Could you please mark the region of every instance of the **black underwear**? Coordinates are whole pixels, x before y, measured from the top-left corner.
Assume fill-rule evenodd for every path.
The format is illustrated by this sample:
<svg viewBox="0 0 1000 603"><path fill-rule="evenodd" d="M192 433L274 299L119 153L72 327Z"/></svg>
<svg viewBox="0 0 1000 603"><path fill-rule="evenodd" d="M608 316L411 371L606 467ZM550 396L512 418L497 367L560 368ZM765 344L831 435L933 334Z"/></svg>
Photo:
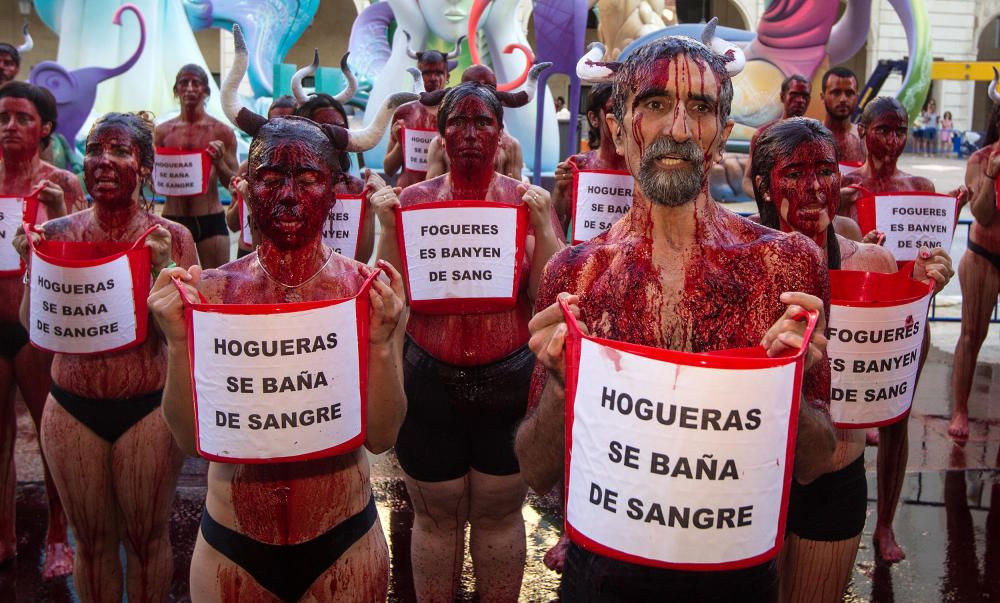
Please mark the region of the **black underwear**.
<svg viewBox="0 0 1000 603"><path fill-rule="evenodd" d="M106 400L80 397L52 383L50 391L53 397L67 412L100 437L112 444L138 422L160 406L163 391L159 390L131 398Z"/></svg>
<svg viewBox="0 0 1000 603"><path fill-rule="evenodd" d="M978 255L991 262L996 270L1000 271L1000 254L993 253L974 242L970 238L967 241L967 246L968 250Z"/></svg>
<svg viewBox="0 0 1000 603"><path fill-rule="evenodd" d="M226 223L224 211L220 213L197 216L161 216L164 218L185 226L191 233L195 243L198 243L208 238L215 236L229 236L229 231Z"/></svg>
<svg viewBox="0 0 1000 603"><path fill-rule="evenodd" d="M860 455L857 459L839 470L824 474L808 485L802 485L792 479L787 515L787 533L793 533L804 539L823 542L833 542L849 539L861 534L865 526L867 506L867 483L864 462L864 455Z"/></svg>
<svg viewBox="0 0 1000 603"><path fill-rule="evenodd" d="M13 359L14 357L29 341L28 333L21 324L18 323L0 324L0 356Z"/></svg>
<svg viewBox="0 0 1000 603"><path fill-rule="evenodd" d="M242 568L260 585L286 602L298 601L315 581L331 566L357 541L367 533L378 517L373 496L364 509L317 537L301 543L289 545L275 545L260 542L217 523L205 509L202 516L201 533L206 542L220 553Z"/></svg>

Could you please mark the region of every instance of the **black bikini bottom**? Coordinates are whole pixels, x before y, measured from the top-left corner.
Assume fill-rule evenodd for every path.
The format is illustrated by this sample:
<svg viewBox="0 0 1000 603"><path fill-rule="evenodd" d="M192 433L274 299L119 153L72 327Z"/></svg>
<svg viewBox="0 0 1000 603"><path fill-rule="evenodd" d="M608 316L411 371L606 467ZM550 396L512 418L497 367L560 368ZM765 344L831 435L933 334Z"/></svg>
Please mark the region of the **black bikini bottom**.
<svg viewBox="0 0 1000 603"><path fill-rule="evenodd" d="M301 543L289 545L276 545L263 543L236 532L216 522L209 514L206 509L202 516L201 533L206 542L234 563L241 567L263 587L286 602L298 601L315 581L349 549L353 544L367 533L378 518L374 498L370 498L364 509L317 537Z"/></svg>
<svg viewBox="0 0 1000 603"><path fill-rule="evenodd" d="M122 399L97 399L81 397L60 387L53 382L50 390L53 397L67 412L96 434L112 444L138 422L160 406L163 392L159 390L139 396Z"/></svg>
<svg viewBox="0 0 1000 603"><path fill-rule="evenodd" d="M967 240L967 248L972 252L991 262L996 270L1000 271L1000 254L993 253L969 239Z"/></svg>

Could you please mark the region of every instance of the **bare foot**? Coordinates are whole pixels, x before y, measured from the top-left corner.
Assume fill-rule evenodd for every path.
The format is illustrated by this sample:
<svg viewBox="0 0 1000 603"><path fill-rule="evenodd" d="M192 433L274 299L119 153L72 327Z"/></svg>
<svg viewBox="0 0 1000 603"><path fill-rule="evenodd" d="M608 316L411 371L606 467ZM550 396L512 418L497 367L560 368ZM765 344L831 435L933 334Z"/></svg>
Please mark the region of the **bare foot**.
<svg viewBox="0 0 1000 603"><path fill-rule="evenodd" d="M896 542L893 529L877 527L873 536L873 542L875 550L876 562L892 564L903 560L906 556L904 551Z"/></svg>
<svg viewBox="0 0 1000 603"><path fill-rule="evenodd" d="M570 542L568 537L565 533L560 536L559 542L547 551L544 557L544 563L549 569L561 574L563 572L567 550Z"/></svg>
<svg viewBox="0 0 1000 603"><path fill-rule="evenodd" d="M968 439L969 433L968 415L964 413L955 413L952 417L948 430L950 436L955 439L965 440Z"/></svg>
<svg viewBox="0 0 1000 603"><path fill-rule="evenodd" d="M43 580L49 580L66 576L72 574L74 565L74 556L71 548L66 542L57 542L47 544L46 549L45 560L42 573Z"/></svg>
<svg viewBox="0 0 1000 603"><path fill-rule="evenodd" d="M879 446L879 432L878 428L871 428L866 431L866 446Z"/></svg>

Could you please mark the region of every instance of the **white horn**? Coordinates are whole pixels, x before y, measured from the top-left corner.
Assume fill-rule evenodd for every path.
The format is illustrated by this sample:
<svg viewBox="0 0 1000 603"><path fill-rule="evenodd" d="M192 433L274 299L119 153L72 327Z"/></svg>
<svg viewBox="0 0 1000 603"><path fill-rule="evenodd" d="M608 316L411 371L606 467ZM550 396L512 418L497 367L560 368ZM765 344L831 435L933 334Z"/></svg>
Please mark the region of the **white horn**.
<svg viewBox="0 0 1000 603"><path fill-rule="evenodd" d="M239 98L238 89L248 69L248 52L241 28L238 24L233 24L234 56L230 69L222 83L220 94L222 107L225 115L235 126L237 122L237 116L243 107Z"/></svg>
<svg viewBox="0 0 1000 603"><path fill-rule="evenodd" d="M353 98L358 86L357 81L354 75L348 65L348 58L351 52L347 52L343 56L340 63L342 72L347 82L346 88L338 94L334 96L334 100L344 105Z"/></svg>
<svg viewBox="0 0 1000 603"><path fill-rule="evenodd" d="M529 102L534 99L536 93L538 81L541 73L553 65L551 62L542 62L533 66L529 71L523 91L527 93Z"/></svg>
<svg viewBox="0 0 1000 603"><path fill-rule="evenodd" d="M587 52L581 58L578 62L576 68L577 77L586 82L596 83L610 81L614 73L611 69L603 65L595 64L603 60L606 51L604 46L598 42L594 42L588 46Z"/></svg>
<svg viewBox="0 0 1000 603"><path fill-rule="evenodd" d="M730 42L724 40L716 35L716 30L718 23L718 17L713 17L705 26L702 32L701 39L702 44L716 54L720 56L726 57L726 69L731 78L740 73L744 68L746 63L746 59L742 49Z"/></svg>
<svg viewBox="0 0 1000 603"><path fill-rule="evenodd" d="M315 74L319 64L318 48L314 50L314 58L312 63L296 71L291 80L291 86L294 97L300 104L308 101L309 99L302 87L302 80L306 77Z"/></svg>
<svg viewBox="0 0 1000 603"><path fill-rule="evenodd" d="M988 88L988 94L993 103L1000 105L1000 90L997 89L998 84L998 80L1000 80L1000 72L998 72L997 67L993 66L994 73L994 77Z"/></svg>
<svg viewBox="0 0 1000 603"><path fill-rule="evenodd" d="M375 117L366 128L358 130L349 130L349 141L345 150L349 152L365 152L376 146L382 137L389 122L395 110L400 106L408 102L414 101L419 98L416 94L401 92L393 94L386 98Z"/></svg>
<svg viewBox="0 0 1000 603"><path fill-rule="evenodd" d="M416 60L418 60L417 52L413 51L410 45L411 36L408 32L404 30L403 32L405 36L406 40L406 53L409 58Z"/></svg>
<svg viewBox="0 0 1000 603"><path fill-rule="evenodd" d="M421 72L417 68L413 67L409 67L407 71L413 78L413 84L412 91L417 94L425 92L425 88L423 83L422 76Z"/></svg>
<svg viewBox="0 0 1000 603"><path fill-rule="evenodd" d="M460 54L461 50L461 43L467 36L463 35L456 40L455 45L452 51L446 55L446 61L458 58Z"/></svg>
<svg viewBox="0 0 1000 603"><path fill-rule="evenodd" d="M16 48L19 54L22 54L31 51L33 48L33 40L29 32L29 27L27 23L25 23L22 30L23 31L24 43Z"/></svg>

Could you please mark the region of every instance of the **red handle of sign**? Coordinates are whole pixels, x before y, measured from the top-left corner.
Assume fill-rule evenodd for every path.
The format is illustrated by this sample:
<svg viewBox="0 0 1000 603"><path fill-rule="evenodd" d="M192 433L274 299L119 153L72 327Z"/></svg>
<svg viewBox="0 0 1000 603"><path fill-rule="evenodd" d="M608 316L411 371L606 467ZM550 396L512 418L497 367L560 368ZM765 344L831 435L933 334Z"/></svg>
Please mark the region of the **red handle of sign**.
<svg viewBox="0 0 1000 603"><path fill-rule="evenodd" d="M791 351L787 351L781 356L791 356L796 357L804 355L808 348L808 344L814 332L818 322L819 312L814 310L802 310L794 316L792 320L801 321L805 318L806 326L803 336L803 346L793 353L788 353Z"/></svg>
<svg viewBox="0 0 1000 603"><path fill-rule="evenodd" d="M155 224L147 228L137 239L133 244L130 250L136 250L141 248L145 243L145 238L155 230L159 226Z"/></svg>

